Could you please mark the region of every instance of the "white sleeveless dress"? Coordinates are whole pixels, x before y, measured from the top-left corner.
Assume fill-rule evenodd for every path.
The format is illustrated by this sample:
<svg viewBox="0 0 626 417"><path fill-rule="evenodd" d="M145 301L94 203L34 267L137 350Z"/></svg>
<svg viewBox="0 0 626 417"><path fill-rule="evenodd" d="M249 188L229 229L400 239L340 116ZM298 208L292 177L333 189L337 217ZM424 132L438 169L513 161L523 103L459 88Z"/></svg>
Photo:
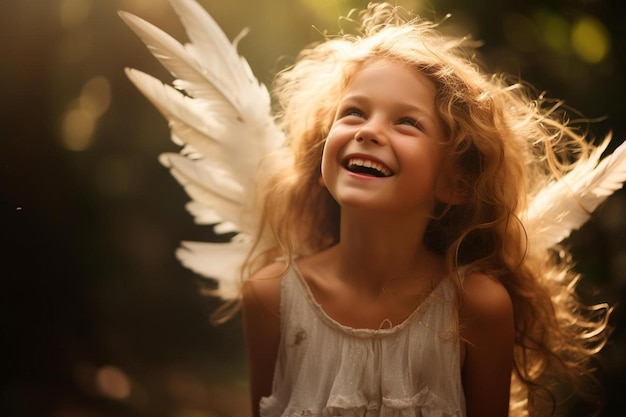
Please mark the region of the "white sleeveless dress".
<svg viewBox="0 0 626 417"><path fill-rule="evenodd" d="M327 315L316 301L294 262L281 281L281 336L271 396L262 398L260 404L261 417L343 416L358 417L461 417L465 416L465 403L461 381L457 310L455 306L455 291L449 280L443 279L431 293L404 322L396 326L377 330L353 328L340 324Z"/></svg>

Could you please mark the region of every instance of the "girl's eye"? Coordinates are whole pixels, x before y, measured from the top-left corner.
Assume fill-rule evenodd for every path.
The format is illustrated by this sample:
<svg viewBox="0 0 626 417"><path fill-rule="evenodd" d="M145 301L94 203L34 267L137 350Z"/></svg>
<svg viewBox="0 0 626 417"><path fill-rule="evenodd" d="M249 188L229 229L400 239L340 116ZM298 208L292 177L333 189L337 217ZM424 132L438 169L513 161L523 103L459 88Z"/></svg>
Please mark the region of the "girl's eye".
<svg viewBox="0 0 626 417"><path fill-rule="evenodd" d="M422 126L416 119L409 117L402 117L398 122L398 124L402 125L406 125L417 128L418 129L423 131Z"/></svg>
<svg viewBox="0 0 626 417"><path fill-rule="evenodd" d="M348 108L342 113L343 117L347 117L352 116L362 118L366 117L365 116L364 112L356 108Z"/></svg>

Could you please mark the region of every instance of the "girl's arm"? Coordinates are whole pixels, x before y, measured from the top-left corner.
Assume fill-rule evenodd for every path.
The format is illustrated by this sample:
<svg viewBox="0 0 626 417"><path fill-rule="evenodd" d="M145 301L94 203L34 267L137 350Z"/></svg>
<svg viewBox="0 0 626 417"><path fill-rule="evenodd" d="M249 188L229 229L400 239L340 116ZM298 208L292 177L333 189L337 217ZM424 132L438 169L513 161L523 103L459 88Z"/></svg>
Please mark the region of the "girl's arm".
<svg viewBox="0 0 626 417"><path fill-rule="evenodd" d="M514 329L513 307L509 294L499 281L485 275L474 274L466 277L463 286L464 298L461 311L461 335L465 343L465 355L463 365L463 385L466 399L467 417L495 417L508 416L510 391L510 382L513 363Z"/></svg>
<svg viewBox="0 0 626 417"><path fill-rule="evenodd" d="M243 290L243 313L244 331L247 345L251 396L253 417L259 417L259 402L261 397L271 395L273 376L277 354L280 335L280 275L285 269L284 263L276 263L263 268L246 281Z"/></svg>

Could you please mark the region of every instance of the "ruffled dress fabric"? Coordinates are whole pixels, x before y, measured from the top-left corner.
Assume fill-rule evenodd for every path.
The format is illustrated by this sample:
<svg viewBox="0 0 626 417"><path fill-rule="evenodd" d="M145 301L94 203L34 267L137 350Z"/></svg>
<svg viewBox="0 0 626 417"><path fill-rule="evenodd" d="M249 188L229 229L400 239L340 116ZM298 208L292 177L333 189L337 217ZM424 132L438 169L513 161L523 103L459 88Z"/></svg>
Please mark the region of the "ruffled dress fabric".
<svg viewBox="0 0 626 417"><path fill-rule="evenodd" d="M459 417L465 416L465 402L461 383L458 320L455 305L455 291L449 280L444 279L404 322L396 326L377 330L352 328L341 324L329 317L315 300L305 281L294 264L282 279L281 300L281 339L275 371L272 395L261 399L260 412L262 417Z"/></svg>

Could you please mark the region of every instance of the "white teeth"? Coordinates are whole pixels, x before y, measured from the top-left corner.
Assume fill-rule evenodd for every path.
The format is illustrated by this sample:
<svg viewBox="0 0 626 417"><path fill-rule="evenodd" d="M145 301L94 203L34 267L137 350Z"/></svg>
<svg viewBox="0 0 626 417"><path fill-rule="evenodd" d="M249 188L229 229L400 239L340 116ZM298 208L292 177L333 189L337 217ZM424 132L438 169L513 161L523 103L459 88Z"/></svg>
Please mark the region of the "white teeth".
<svg viewBox="0 0 626 417"><path fill-rule="evenodd" d="M362 159L358 158L351 158L348 162L348 166L360 166L374 169L380 172L385 176L389 176L392 175L392 172L382 164L375 161Z"/></svg>

